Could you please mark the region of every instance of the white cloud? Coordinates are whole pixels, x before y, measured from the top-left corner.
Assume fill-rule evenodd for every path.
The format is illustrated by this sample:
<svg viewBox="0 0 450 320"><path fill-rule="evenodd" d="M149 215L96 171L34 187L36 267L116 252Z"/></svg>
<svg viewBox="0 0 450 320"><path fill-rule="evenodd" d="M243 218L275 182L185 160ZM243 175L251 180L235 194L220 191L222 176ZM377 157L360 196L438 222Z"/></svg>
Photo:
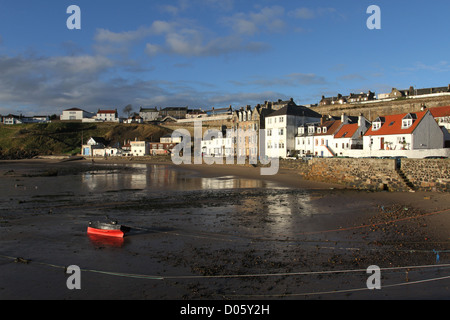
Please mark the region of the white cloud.
<svg viewBox="0 0 450 320"><path fill-rule="evenodd" d="M323 85L329 82L322 76L317 75L312 73L293 73L277 77L271 77L269 78L261 76L254 76L253 80L245 81L231 81L236 85L240 86L249 85L253 85L265 87L283 86L286 87L293 87L301 85L304 86L319 85Z"/></svg>
<svg viewBox="0 0 450 320"><path fill-rule="evenodd" d="M243 35L254 35L261 32L281 32L285 27L285 23L283 19L284 13L284 8L280 6L273 6L271 7L263 7L259 12L241 13L237 13L230 17L225 17L221 19L222 24L229 26L238 34Z"/></svg>
<svg viewBox="0 0 450 320"><path fill-rule="evenodd" d="M97 42L106 42L120 44L136 41L152 35L159 35L167 33L173 31L177 27L179 23L175 22L170 22L157 20L153 22L150 26L145 27L143 26L137 29L138 30L119 32L113 32L109 30L105 29L98 29L94 38Z"/></svg>
<svg viewBox="0 0 450 320"><path fill-rule="evenodd" d="M101 56L57 57L17 56L13 57L2 55L0 59L0 105L2 114L15 113L21 109L25 114L37 113L58 114L64 109L70 107L80 107L87 110L94 111L101 107L108 107L121 108L127 104L156 106L183 106L202 107L206 108L215 105L229 105L255 103L281 96L273 92L235 93L223 92L209 84L187 81L171 81L132 79L118 76L114 77L115 71L123 67L113 61Z"/></svg>
<svg viewBox="0 0 450 320"><path fill-rule="evenodd" d="M288 12L288 16L291 17L298 19L309 20L318 18L327 14L335 13L337 12L335 8L328 7L326 8L321 7L312 9L304 7L301 7L294 10Z"/></svg>
<svg viewBox="0 0 450 320"><path fill-rule="evenodd" d="M162 52L163 50L161 46L148 43L146 44L145 53L150 56L154 56Z"/></svg>

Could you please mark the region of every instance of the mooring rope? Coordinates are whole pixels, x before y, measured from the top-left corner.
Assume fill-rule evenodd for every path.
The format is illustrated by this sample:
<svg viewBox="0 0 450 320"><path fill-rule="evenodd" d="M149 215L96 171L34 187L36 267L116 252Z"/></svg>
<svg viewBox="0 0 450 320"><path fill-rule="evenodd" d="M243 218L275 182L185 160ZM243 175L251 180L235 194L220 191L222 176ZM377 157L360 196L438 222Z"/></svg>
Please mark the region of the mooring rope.
<svg viewBox="0 0 450 320"><path fill-rule="evenodd" d="M138 274L115 272L80 268L80 271L87 272L96 273L114 276L135 278L151 280L170 280L193 279L229 278L269 277L291 276L312 275L323 275L328 274L351 273L355 273L366 272L366 269L329 270L317 271L290 272L282 273L243 274L215 275L192 275L170 276L161 276ZM392 267L380 268L380 271L389 271L421 269L440 268L449 268L450 264L435 264L433 265L407 266L401 267ZM4 255L0 255L0 258L8 259L17 262L29 264L29 263L33 263L66 270L67 266L58 265L50 263L36 261Z"/></svg>

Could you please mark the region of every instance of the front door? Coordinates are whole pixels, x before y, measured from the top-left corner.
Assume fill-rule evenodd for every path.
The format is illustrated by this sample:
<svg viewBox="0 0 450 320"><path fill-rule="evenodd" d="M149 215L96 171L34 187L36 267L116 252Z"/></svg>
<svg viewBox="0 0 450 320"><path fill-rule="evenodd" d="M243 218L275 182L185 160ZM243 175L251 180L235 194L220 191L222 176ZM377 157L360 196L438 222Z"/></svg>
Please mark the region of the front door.
<svg viewBox="0 0 450 320"><path fill-rule="evenodd" d="M380 146L380 150L384 150L384 138L381 138L380 141L381 145Z"/></svg>

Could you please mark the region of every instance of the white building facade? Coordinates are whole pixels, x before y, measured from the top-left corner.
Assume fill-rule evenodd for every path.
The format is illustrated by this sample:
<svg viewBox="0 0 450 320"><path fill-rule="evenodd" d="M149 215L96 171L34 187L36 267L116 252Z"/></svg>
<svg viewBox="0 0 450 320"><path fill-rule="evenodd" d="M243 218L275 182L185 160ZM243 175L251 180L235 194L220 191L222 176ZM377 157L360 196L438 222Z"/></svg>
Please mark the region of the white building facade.
<svg viewBox="0 0 450 320"><path fill-rule="evenodd" d="M63 111L61 117L60 115L60 120L65 121L81 121L84 119L93 117L93 114L84 110L77 108L72 108Z"/></svg>
<svg viewBox="0 0 450 320"><path fill-rule="evenodd" d="M444 147L444 137L442 131L430 112L427 110L422 112L393 115L378 118L373 122L371 127L364 136L363 141L364 149L370 152L374 152L378 155L379 151L402 150L414 150L439 149Z"/></svg>
<svg viewBox="0 0 450 320"><path fill-rule="evenodd" d="M317 113L305 107L301 106L288 105L266 116L265 121L265 155L269 158L284 158L293 156L295 152L295 137L298 132L298 128L308 123L320 122L321 116Z"/></svg>
<svg viewBox="0 0 450 320"><path fill-rule="evenodd" d="M131 148L131 155L134 156L144 156L149 155L149 144L145 141L132 141L130 142Z"/></svg>
<svg viewBox="0 0 450 320"><path fill-rule="evenodd" d="M120 121L117 110L98 110L96 118L97 121L110 122L118 122Z"/></svg>

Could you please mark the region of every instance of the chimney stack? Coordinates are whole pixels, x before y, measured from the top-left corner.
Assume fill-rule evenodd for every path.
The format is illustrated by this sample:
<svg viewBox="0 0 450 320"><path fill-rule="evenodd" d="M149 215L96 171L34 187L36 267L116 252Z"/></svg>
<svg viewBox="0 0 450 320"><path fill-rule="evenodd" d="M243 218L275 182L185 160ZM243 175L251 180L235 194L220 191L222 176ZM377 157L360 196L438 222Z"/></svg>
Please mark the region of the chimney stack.
<svg viewBox="0 0 450 320"><path fill-rule="evenodd" d="M364 117L362 113L360 113L358 117L358 127L362 127L366 125L365 124Z"/></svg>

